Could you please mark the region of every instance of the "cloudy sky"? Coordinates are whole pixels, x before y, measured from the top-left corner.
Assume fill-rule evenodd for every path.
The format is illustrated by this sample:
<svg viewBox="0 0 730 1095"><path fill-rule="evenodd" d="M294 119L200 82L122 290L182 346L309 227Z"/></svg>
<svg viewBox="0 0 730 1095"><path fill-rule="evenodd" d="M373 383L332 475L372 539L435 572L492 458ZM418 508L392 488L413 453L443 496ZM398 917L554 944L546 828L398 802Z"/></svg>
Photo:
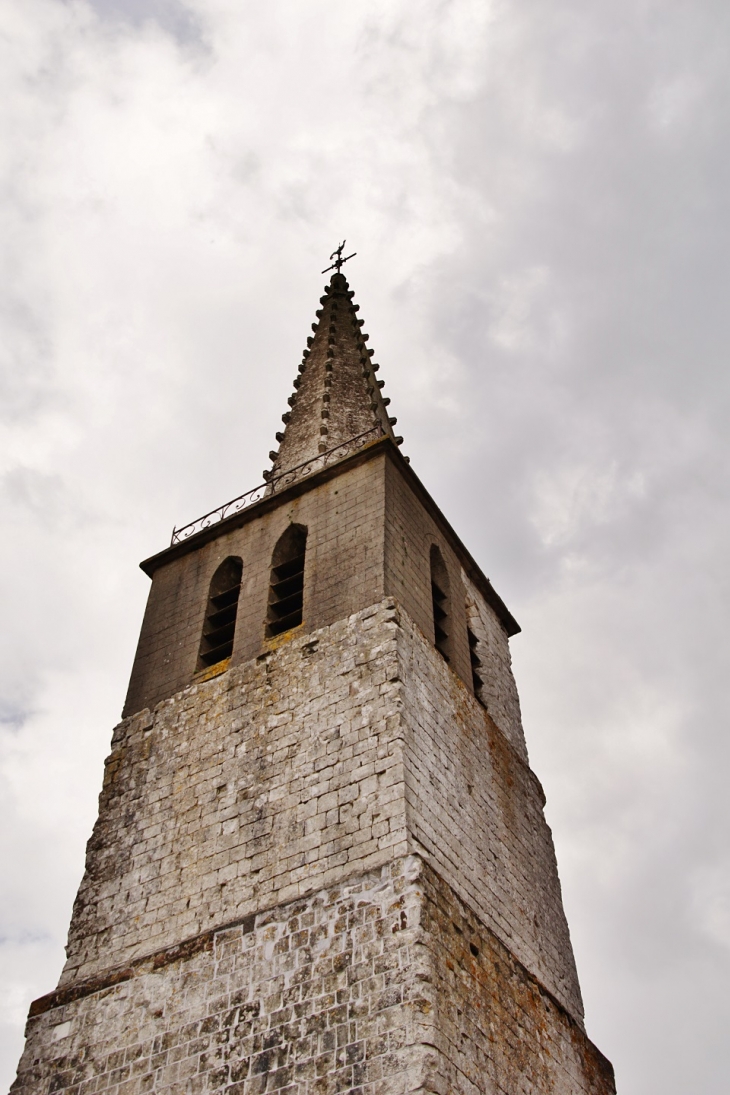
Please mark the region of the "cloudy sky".
<svg viewBox="0 0 730 1095"><path fill-rule="evenodd" d="M728 506L730 291L730 7L725 0L301 0L0 0L0 153L2 256L0 359L1 648L0 653L0 1086L14 1075L28 1002L55 986L113 724L119 718L148 586L136 563L166 545L172 528L260 482L324 281L319 272L342 237L358 254L348 269L413 466L524 627L512 644L532 763L545 785L591 1037L615 1064L620 1095L726 1095L730 960Z"/></svg>

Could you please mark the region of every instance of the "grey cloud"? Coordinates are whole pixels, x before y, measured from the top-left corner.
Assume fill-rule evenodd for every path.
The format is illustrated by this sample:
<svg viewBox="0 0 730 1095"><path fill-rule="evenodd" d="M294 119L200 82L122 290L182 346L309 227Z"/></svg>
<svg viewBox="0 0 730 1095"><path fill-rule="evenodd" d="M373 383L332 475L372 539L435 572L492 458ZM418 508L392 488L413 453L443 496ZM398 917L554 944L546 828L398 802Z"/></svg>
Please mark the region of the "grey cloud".
<svg viewBox="0 0 730 1095"><path fill-rule="evenodd" d="M155 23L181 43L201 43L201 21L193 7L182 0L89 0L92 7L102 19L117 23L128 24L134 27L140 27L147 23Z"/></svg>
<svg viewBox="0 0 730 1095"><path fill-rule="evenodd" d="M32 711L27 710L21 705L11 702L8 696L0 698L0 725L11 730L17 731L21 729L32 715Z"/></svg>

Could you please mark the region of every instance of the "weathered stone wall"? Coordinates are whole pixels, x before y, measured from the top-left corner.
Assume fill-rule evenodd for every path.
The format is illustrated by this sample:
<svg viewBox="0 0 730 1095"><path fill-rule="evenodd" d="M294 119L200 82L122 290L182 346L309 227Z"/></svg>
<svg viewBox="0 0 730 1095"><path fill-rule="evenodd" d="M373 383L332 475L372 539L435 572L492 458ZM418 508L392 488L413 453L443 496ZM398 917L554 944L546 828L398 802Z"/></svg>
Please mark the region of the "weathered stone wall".
<svg viewBox="0 0 730 1095"><path fill-rule="evenodd" d="M452 1095L534 1095L546 1093L553 1095L616 1095L612 1068L571 1016L457 896L438 874L423 864L419 878L423 894L419 938L430 954L425 964L429 973L429 1000L433 1001L431 1043L433 1050L426 1063L424 1090Z"/></svg>
<svg viewBox="0 0 730 1095"><path fill-rule="evenodd" d="M331 1095L346 1091L369 1095L404 1095L419 1092L497 1095L613 1095L611 1068L572 1020L419 857L406 857L291 903L258 913L243 922L209 933L118 972L117 978L37 1001L27 1029L28 1041L12 1094L137 1095L153 1091L163 1095L261 1095L264 1091L303 1095Z"/></svg>
<svg viewBox="0 0 730 1095"><path fill-rule="evenodd" d="M62 984L85 978L261 908L287 901L410 850L422 850L459 894L580 1021L582 1010L549 829L543 820L540 784L475 698L395 602L388 600L330 626L294 638L259 658L190 688L121 724L116 731L100 803L100 816L89 844L86 873L76 902Z"/></svg>
<svg viewBox="0 0 730 1095"><path fill-rule="evenodd" d="M177 1095L258 1095L265 1091L318 1095L354 1090L366 1095L425 1092L461 1095L613 1095L611 1068L584 1036L579 992L540 786L524 759L400 606L388 599L331 626L295 636L264 655L125 720L116 730L97 822L69 937L68 961L58 989L32 1008L26 1049L13 1095L173 1093Z"/></svg>
<svg viewBox="0 0 730 1095"><path fill-rule="evenodd" d="M349 465L342 473L273 508L252 508L242 526L221 532L218 537L164 563L154 574L133 667L124 713L126 717L154 705L187 687L194 680L210 581L219 564L228 556L238 556L244 561L232 665L243 664L271 647L264 637L272 552L283 531L292 522L308 528L302 632L316 630L381 600L384 592L383 534L384 514L383 466L386 458L382 454L364 464Z"/></svg>
<svg viewBox="0 0 730 1095"><path fill-rule="evenodd" d="M405 727L405 776L408 805L407 825L411 850L422 852L444 878L522 962L581 1023L583 1006L562 899L551 833L543 815L544 795L540 784L521 756L415 625L401 611L398 655Z"/></svg>
<svg viewBox="0 0 730 1095"><path fill-rule="evenodd" d="M308 635L297 635L272 652L160 703L152 714L146 711L123 722L115 731L97 822L87 850L87 867L74 910L62 983L84 978L220 924L384 862L406 850L405 814L395 613L389 601Z"/></svg>
<svg viewBox="0 0 730 1095"><path fill-rule="evenodd" d="M43 1095L50 1090L81 1094L139 1095L143 1092L244 1095L278 1091L324 1094L359 1089L390 1094L419 1090L421 1056L414 1048L423 1038L423 983L409 925L418 921L412 864L397 861L381 872L369 873L198 940L187 948L187 957L161 954L127 971L128 980L76 1001L62 1004L28 1021L28 1043L12 1095Z"/></svg>

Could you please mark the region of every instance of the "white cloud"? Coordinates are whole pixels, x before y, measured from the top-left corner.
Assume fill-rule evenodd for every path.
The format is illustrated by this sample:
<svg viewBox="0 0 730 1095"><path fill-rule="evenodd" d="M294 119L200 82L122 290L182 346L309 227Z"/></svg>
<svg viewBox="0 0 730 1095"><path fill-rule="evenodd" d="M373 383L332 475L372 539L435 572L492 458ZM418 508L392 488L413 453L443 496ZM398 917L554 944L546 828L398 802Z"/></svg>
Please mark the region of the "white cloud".
<svg viewBox="0 0 730 1095"><path fill-rule="evenodd" d="M617 461L613 460L604 469L587 466L573 465L552 468L548 471L538 471L535 477L535 501L533 521L542 541L546 546L567 545L587 526L606 525L619 520L627 508L644 497L646 492L645 477L637 470L622 479Z"/></svg>

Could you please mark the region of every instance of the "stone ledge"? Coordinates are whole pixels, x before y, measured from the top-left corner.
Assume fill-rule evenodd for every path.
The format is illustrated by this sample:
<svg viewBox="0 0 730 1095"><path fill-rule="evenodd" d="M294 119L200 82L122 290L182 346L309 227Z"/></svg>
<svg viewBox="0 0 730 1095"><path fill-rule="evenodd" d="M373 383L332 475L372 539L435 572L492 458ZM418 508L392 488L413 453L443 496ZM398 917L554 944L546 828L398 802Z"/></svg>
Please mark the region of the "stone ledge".
<svg viewBox="0 0 730 1095"><path fill-rule="evenodd" d="M292 906L311 899L317 893L329 887L317 886L291 901L275 904L235 920L217 926L172 946L135 959L125 966L112 969L84 981L61 988L36 999L30 1005L29 1018L34 1018L54 1009L131 980L137 975L157 972L177 961L185 961L202 952L212 950L216 935L240 927L243 935L255 931L257 918L270 918ZM505 943L455 890L434 866L425 847L420 853L407 856L400 861L415 860L420 864L419 875L431 873L438 884L447 889L455 902L466 910L482 931L492 939L497 947L506 951L525 976L569 1021L586 1038L585 1031L565 1006L514 954ZM359 871L337 882L336 887L346 885L358 878L371 874L371 870ZM394 867L399 861L391 860L389 866Z"/></svg>
<svg viewBox="0 0 730 1095"><path fill-rule="evenodd" d="M244 935L254 930L257 913L253 913L234 921L216 927L173 946L136 959L123 968L112 969L87 980L58 989L35 1000L30 1004L29 1019L49 1011L132 979L139 973L156 972L177 961L183 961L201 952L212 949L215 935L240 926Z"/></svg>
<svg viewBox="0 0 730 1095"><path fill-rule="evenodd" d="M358 1087L369 1095L402 1095L402 1091L559 1091L569 1095L616 1095L612 1067L569 1013L421 855L406 855L378 871L360 872L332 887L314 888L309 895L218 927L98 977L41 998L32 1005L28 1047L13 1092L29 1094L49 1089L77 1094L93 1076L95 1092L117 1092L121 1080L132 1095L148 1090L173 1091L184 1076L205 1074L211 1091L250 1095L261 1074L288 1075L288 1089L305 1093L313 1066L325 1069L327 1094ZM269 992L290 966L290 944L319 965L316 991L292 1036L286 1002ZM160 1016L175 999L163 1030L142 1029L133 1015L153 1000ZM190 977L205 990L191 1019L181 1004L179 989ZM341 945L313 956L309 931ZM269 1046L253 1039L257 1019L260 1034L274 1026L278 1033ZM337 977L345 997L333 1008ZM345 1012L347 1000L355 1007L353 1026ZM133 1022L121 1032L118 1028L122 1013ZM382 976L374 980L368 964L375 962ZM358 922L346 926L344 916L348 909ZM326 1041L314 1044L305 1037L313 1033ZM50 1014L65 1003L75 1010ZM384 1032L397 1031L393 1046ZM69 1034L76 1042L59 1045ZM234 1040L226 1032L237 1024ZM266 970L254 972L264 959Z"/></svg>

